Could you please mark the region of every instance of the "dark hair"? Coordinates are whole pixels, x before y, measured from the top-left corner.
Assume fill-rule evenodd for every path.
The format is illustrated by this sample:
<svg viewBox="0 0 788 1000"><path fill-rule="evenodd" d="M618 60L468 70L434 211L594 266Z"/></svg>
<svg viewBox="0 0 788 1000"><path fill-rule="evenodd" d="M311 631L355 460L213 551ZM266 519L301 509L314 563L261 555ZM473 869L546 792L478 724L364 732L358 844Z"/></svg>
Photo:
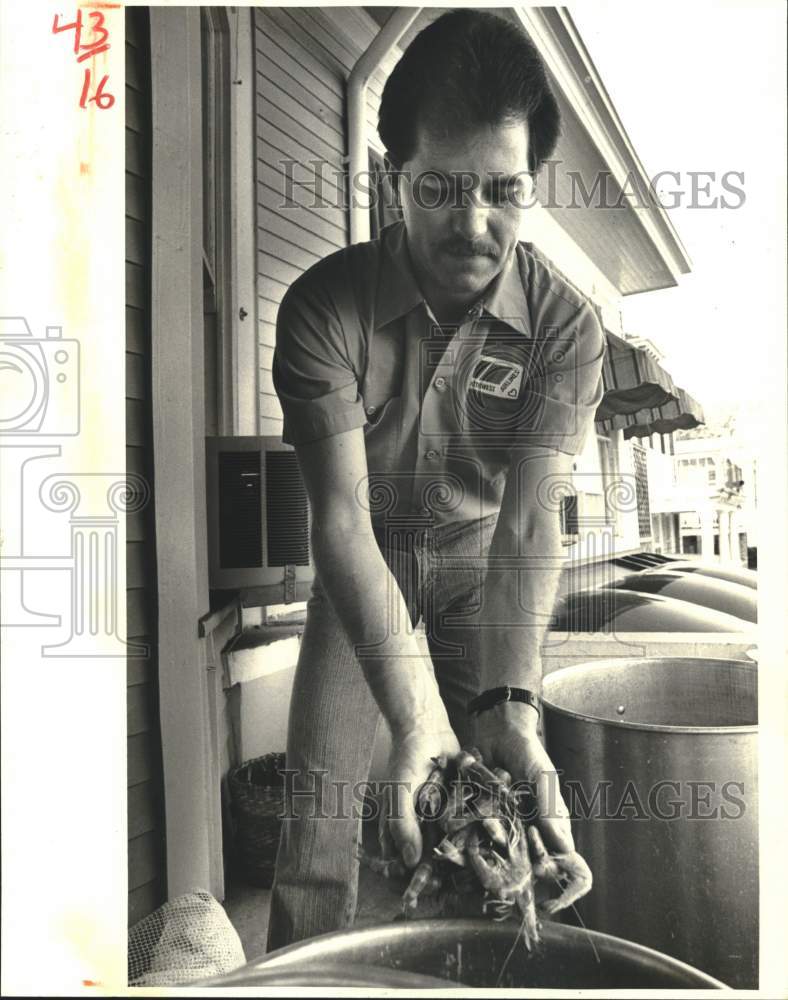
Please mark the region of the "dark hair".
<svg viewBox="0 0 788 1000"><path fill-rule="evenodd" d="M523 29L511 22L488 12L472 9L459 9L442 15L421 31L408 47L385 83L379 110L378 130L382 142L394 164L400 166L411 157L415 149L418 126L439 123L443 132L475 125L499 125L511 120L528 123L531 152L529 169L536 170L554 151L560 131L560 111L549 85L543 63L536 48Z"/></svg>

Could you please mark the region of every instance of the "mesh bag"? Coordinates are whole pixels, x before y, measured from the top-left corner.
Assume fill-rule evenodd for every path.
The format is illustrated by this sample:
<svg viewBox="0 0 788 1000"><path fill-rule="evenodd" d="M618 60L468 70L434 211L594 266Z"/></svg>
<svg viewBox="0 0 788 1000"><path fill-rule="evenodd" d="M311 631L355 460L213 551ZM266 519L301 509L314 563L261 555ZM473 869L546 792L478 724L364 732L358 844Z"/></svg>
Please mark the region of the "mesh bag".
<svg viewBox="0 0 788 1000"><path fill-rule="evenodd" d="M246 960L241 942L224 909L212 895L203 891L193 891L169 901L129 929L128 952L128 981L130 986L154 986L177 985L231 971L245 964Z"/></svg>

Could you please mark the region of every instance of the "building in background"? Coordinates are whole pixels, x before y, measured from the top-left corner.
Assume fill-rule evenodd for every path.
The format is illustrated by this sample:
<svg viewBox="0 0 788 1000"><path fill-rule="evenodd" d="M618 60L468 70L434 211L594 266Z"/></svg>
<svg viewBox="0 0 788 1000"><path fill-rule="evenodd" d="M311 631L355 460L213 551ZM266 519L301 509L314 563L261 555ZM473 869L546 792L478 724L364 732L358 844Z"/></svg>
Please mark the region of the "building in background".
<svg viewBox="0 0 788 1000"><path fill-rule="evenodd" d="M731 427L721 432L713 428L676 437L674 444L675 453L670 464L653 459L651 469L652 496L651 505L655 534L667 525L678 531L678 544L673 534L671 540L675 547L661 550L732 561L755 569L757 562L757 473L755 460L737 439ZM664 533L659 540L664 545Z"/></svg>

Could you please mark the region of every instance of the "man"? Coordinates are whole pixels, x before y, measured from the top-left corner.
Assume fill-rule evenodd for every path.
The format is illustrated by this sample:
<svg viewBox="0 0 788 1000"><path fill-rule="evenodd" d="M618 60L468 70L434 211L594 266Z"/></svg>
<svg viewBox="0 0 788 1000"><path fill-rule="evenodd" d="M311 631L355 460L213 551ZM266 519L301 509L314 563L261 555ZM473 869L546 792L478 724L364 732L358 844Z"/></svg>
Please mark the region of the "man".
<svg viewBox="0 0 788 1000"><path fill-rule="evenodd" d="M412 798L436 757L475 744L489 763L534 786L541 830L550 851L569 858L575 850L556 774L538 736L541 640L554 605L561 560L559 519L549 488L568 474L600 400L604 335L589 303L519 239L534 173L556 147L560 116L537 52L519 28L491 14L467 9L443 15L415 38L385 84L378 125L404 218L370 243L352 246L318 263L293 284L279 309L274 376L284 415L284 439L294 444L311 502L315 574L292 698L287 757L295 776L281 842L272 901L269 948L351 924L356 901L358 808L347 791L367 779L379 716L390 729L389 789L381 829L383 846L413 868L420 858L421 840ZM423 659L411 627L421 617L427 633L432 666Z"/></svg>

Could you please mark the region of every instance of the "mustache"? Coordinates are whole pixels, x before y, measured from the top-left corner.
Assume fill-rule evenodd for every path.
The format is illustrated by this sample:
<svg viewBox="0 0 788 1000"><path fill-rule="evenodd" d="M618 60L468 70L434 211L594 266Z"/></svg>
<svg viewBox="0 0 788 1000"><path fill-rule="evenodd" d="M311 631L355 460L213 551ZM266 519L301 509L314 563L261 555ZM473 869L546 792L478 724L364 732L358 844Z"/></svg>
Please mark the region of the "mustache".
<svg viewBox="0 0 788 1000"><path fill-rule="evenodd" d="M486 241L468 241L456 238L444 241L441 245L441 249L451 254L459 256L487 256L495 259L498 255L498 248L494 245Z"/></svg>

